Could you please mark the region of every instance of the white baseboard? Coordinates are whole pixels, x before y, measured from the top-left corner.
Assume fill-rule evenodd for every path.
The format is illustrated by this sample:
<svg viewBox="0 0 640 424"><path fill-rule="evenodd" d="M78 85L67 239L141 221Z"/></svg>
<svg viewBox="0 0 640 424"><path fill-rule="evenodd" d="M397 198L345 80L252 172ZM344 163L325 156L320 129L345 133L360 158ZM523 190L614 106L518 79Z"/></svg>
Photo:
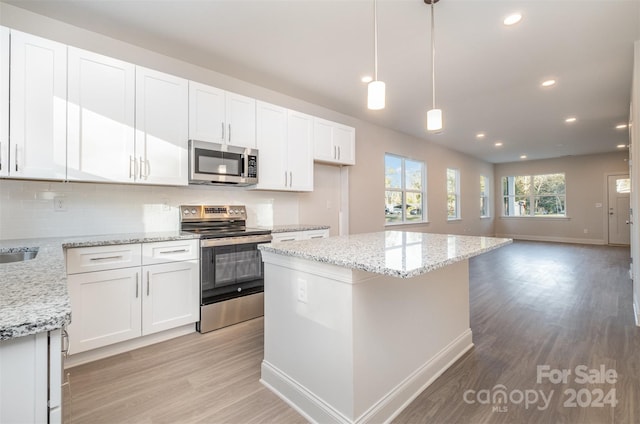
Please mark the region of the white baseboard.
<svg viewBox="0 0 640 424"><path fill-rule="evenodd" d="M195 332L195 324L188 324L176 328L153 334L133 339L107 346L71 355L64 359L64 367L65 369L102 359L119 354L164 341Z"/></svg>
<svg viewBox="0 0 640 424"><path fill-rule="evenodd" d="M580 244L599 245L603 245L607 244L604 240L600 239L591 239L577 238L561 237L541 236L531 235L509 234L500 234L496 233L495 237L504 238L511 238L515 240L538 241L552 242L565 243Z"/></svg>
<svg viewBox="0 0 640 424"><path fill-rule="evenodd" d="M306 420L315 423L363 424L368 423L388 423L394 418L443 373L463 355L473 347L472 332L468 329L398 385L392 389L369 408L365 413L353 420L336 410L312 392L266 361L262 361L262 370L261 383L267 387L303 416Z"/></svg>

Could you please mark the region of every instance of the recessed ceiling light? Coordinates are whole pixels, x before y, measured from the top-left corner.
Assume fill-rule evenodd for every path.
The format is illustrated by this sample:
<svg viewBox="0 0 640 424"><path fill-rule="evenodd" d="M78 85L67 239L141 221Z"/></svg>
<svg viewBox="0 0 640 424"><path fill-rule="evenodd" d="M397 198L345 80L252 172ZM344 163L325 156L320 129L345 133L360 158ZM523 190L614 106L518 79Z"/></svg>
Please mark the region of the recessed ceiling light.
<svg viewBox="0 0 640 424"><path fill-rule="evenodd" d="M493 144L495 145L493 146L498 147L500 147L504 144L501 142L497 142Z"/></svg>
<svg viewBox="0 0 640 424"><path fill-rule="evenodd" d="M627 124L619 124L614 128L619 129L623 129L627 128Z"/></svg>
<svg viewBox="0 0 640 424"><path fill-rule="evenodd" d="M526 155L522 155L521 154L520 159L525 159L528 157Z"/></svg>
<svg viewBox="0 0 640 424"><path fill-rule="evenodd" d="M569 117L565 119L565 122L568 123L572 123L576 122L577 118L575 117Z"/></svg>
<svg viewBox="0 0 640 424"><path fill-rule="evenodd" d="M616 147L620 149L625 148L628 146L625 144L620 144L616 146Z"/></svg>
<svg viewBox="0 0 640 424"><path fill-rule="evenodd" d="M544 81L540 84L544 87L548 87L552 86L556 84L556 80L552 79L550 79L545 81Z"/></svg>
<svg viewBox="0 0 640 424"><path fill-rule="evenodd" d="M504 25L509 26L514 25L518 23L522 20L522 15L519 13L514 13L505 17L503 21Z"/></svg>
<svg viewBox="0 0 640 424"><path fill-rule="evenodd" d="M373 79L371 76L363 76L361 79L362 82L364 83L368 83L374 80Z"/></svg>
<svg viewBox="0 0 640 424"><path fill-rule="evenodd" d="M486 134L481 132L476 134L476 138L481 139L486 137Z"/></svg>

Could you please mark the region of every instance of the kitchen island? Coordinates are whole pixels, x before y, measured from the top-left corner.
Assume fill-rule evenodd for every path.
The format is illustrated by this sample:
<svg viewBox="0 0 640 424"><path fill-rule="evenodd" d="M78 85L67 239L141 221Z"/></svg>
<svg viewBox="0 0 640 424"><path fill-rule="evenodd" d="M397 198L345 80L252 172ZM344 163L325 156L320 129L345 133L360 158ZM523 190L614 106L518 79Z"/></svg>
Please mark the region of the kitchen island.
<svg viewBox="0 0 640 424"><path fill-rule="evenodd" d="M265 265L265 310L264 353L261 381L310 421L343 423L388 422L451 365L473 346L469 320L469 258L508 244L511 239L390 231L374 233L260 245Z"/></svg>

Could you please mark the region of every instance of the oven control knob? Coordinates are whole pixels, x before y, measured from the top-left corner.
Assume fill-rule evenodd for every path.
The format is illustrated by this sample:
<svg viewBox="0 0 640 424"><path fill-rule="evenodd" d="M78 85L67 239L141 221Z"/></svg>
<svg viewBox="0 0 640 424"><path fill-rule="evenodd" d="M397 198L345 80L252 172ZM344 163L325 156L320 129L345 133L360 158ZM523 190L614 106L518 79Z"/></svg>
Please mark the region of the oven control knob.
<svg viewBox="0 0 640 424"><path fill-rule="evenodd" d="M188 209L184 209L186 210L183 210L183 214L188 215L190 213Z"/></svg>
<svg viewBox="0 0 640 424"><path fill-rule="evenodd" d="M240 292L242 291L242 288L238 288L237 291Z"/></svg>
<svg viewBox="0 0 640 424"><path fill-rule="evenodd" d="M197 213L196 209L192 209L191 212L192 214L196 214Z"/></svg>

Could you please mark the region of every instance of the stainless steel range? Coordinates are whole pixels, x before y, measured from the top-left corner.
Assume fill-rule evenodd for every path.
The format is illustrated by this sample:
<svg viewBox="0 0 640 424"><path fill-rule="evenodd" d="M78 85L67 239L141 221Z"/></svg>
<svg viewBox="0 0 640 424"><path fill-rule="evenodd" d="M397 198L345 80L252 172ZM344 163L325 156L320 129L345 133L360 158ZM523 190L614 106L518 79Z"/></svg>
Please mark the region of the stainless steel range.
<svg viewBox="0 0 640 424"><path fill-rule="evenodd" d="M203 333L264 315L263 291L264 287L264 268L258 244L271 242L270 230L246 228L247 215L245 206L183 205L180 209L181 227L182 231L200 234L200 268L201 304L200 321L197 325L197 330Z"/></svg>

